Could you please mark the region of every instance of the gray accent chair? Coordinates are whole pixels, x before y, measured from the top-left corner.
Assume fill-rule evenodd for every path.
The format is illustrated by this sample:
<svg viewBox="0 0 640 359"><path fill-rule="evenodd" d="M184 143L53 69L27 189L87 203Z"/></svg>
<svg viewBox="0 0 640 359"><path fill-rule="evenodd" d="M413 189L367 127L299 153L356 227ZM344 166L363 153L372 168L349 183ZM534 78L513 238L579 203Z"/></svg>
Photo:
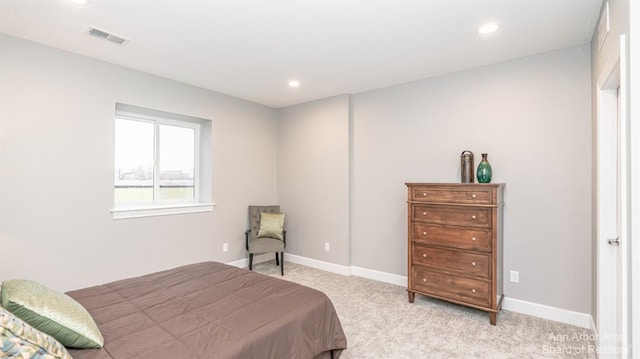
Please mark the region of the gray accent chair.
<svg viewBox="0 0 640 359"><path fill-rule="evenodd" d="M260 227L261 212L274 213L280 213L280 206L276 205L271 205L267 206L249 206L248 210L249 228L245 231L246 243L246 248L249 253L249 269L252 270L253 255L257 254L275 252L276 265L280 265L281 269L281 275L284 275L284 252L286 245L286 230L283 231L283 240L272 238L259 238L257 237Z"/></svg>

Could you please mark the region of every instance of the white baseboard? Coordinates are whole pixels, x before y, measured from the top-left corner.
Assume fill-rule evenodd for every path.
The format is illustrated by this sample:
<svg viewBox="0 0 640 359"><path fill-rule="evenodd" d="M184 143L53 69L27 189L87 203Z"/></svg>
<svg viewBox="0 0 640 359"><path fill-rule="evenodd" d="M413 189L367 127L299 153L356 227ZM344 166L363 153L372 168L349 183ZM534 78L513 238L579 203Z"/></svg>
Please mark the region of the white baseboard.
<svg viewBox="0 0 640 359"><path fill-rule="evenodd" d="M351 274L357 276L365 278L383 282L393 284L400 286L407 286L407 277L388 273L370 269L353 266L351 266Z"/></svg>
<svg viewBox="0 0 640 359"><path fill-rule="evenodd" d="M268 261L274 259L275 259L275 257L273 253L263 253L265 254L254 255L253 262L253 264L256 264ZM248 258L244 258L239 260L238 260L226 263L226 264L241 268L248 268L249 264L249 260Z"/></svg>
<svg viewBox="0 0 640 359"><path fill-rule="evenodd" d="M502 308L503 309L519 313L568 324L588 329L596 329L591 315L586 313L582 313L569 310L535 303L512 298L505 297L503 301Z"/></svg>
<svg viewBox="0 0 640 359"><path fill-rule="evenodd" d="M349 267L300 256L292 254L285 253L285 261L289 261L293 263L300 264L309 267L347 276L351 275L350 269ZM265 254L254 255L253 263L256 264L275 259L273 253L263 253ZM229 262L226 264L242 268L248 268L249 260L247 257L239 260Z"/></svg>
<svg viewBox="0 0 640 359"><path fill-rule="evenodd" d="M294 263L299 264L318 269L330 272L347 276L351 275L350 267L327 262L300 256L292 254L285 253L285 259Z"/></svg>
<svg viewBox="0 0 640 359"><path fill-rule="evenodd" d="M577 312L507 297L505 296L502 305L502 309L528 315L572 325L592 330L595 332L596 328L593 318L590 314ZM407 286L407 277L375 270L354 266L345 266L287 253L285 253L285 260L294 263L330 272L347 276L353 275L369 279L401 286ZM255 264L271 260L275 257L270 253L253 256ZM248 267L248 258L238 260L227 264L243 268Z"/></svg>

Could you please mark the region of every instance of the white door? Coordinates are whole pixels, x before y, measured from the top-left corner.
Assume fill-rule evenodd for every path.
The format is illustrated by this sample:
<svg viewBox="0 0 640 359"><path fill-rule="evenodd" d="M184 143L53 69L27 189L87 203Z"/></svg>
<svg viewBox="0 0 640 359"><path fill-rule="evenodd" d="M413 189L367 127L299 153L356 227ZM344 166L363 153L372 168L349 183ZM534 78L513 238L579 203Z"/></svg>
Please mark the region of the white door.
<svg viewBox="0 0 640 359"><path fill-rule="evenodd" d="M628 190L629 167L628 162L629 147L628 140L628 121L625 77L625 38L623 34L618 48L605 66L598 79L597 88L597 243L597 347L599 358L625 358L629 356L628 319L628 272L629 264L627 259L629 231Z"/></svg>

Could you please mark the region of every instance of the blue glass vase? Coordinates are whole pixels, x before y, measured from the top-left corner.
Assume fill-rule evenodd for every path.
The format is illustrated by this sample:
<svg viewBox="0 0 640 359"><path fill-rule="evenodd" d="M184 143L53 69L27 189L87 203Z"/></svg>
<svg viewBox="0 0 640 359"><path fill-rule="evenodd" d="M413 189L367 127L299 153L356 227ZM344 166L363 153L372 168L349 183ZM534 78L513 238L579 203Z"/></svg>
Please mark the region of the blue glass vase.
<svg viewBox="0 0 640 359"><path fill-rule="evenodd" d="M482 155L482 159L478 166L476 173L478 182L481 183L490 183L492 176L492 169L490 164L487 160L487 155L489 154L483 153Z"/></svg>

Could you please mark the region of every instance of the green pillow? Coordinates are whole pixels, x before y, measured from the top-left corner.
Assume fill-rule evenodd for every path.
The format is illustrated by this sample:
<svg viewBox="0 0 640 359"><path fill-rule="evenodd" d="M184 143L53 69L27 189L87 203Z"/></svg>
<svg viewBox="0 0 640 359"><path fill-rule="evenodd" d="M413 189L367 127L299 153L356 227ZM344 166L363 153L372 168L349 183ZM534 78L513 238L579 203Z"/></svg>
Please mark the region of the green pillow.
<svg viewBox="0 0 640 359"><path fill-rule="evenodd" d="M0 308L0 353L11 358L27 358L50 359L73 359L64 346L52 337L39 331L4 309Z"/></svg>
<svg viewBox="0 0 640 359"><path fill-rule="evenodd" d="M68 295L54 291L37 282L26 280L8 280L3 283L1 295L2 306L35 328L54 337L65 346L76 348L101 348L104 343L103 337L93 319L84 307Z"/></svg>
<svg viewBox="0 0 640 359"><path fill-rule="evenodd" d="M261 212L260 226L257 237L260 238L266 237L271 238L275 238L283 241L283 233L284 227L285 213L275 213Z"/></svg>

